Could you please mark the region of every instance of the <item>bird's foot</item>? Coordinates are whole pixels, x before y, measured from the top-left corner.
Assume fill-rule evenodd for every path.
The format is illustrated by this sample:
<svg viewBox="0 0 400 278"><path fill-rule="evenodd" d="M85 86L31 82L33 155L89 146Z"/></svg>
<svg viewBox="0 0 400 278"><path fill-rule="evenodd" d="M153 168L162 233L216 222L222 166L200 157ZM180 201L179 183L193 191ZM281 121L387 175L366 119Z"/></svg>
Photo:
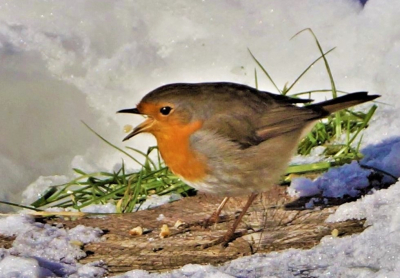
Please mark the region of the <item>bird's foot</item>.
<svg viewBox="0 0 400 278"><path fill-rule="evenodd" d="M202 228L207 228L215 224L227 222L237 218L238 214L230 215L218 215L214 213L209 217L199 222L200 226L204 227Z"/></svg>
<svg viewBox="0 0 400 278"><path fill-rule="evenodd" d="M220 219L220 215L219 215L214 212L210 217L203 220L200 224L203 228L207 228L212 225L218 223Z"/></svg>
<svg viewBox="0 0 400 278"><path fill-rule="evenodd" d="M196 247L200 247L201 249L205 249L218 245L222 245L220 246L224 248L228 247L229 243L234 241L236 239L243 236L243 235L247 234L247 230L246 230L238 232L234 233L233 233L230 231L227 232L227 233L220 237L208 243L200 244L196 245Z"/></svg>
<svg viewBox="0 0 400 278"><path fill-rule="evenodd" d="M215 224L223 223L228 222L237 218L238 217L238 213L237 213L233 215L227 215L215 216L214 213L211 217L196 221L187 223L181 223L178 228L181 230L191 229L189 228L193 227L200 227L205 229Z"/></svg>

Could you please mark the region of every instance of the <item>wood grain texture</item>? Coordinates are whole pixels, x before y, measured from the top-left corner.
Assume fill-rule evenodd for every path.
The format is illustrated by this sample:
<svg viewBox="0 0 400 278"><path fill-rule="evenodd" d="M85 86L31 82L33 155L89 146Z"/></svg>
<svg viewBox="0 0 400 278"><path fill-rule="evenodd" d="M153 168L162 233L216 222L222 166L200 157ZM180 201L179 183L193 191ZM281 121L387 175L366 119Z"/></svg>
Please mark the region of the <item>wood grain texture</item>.
<svg viewBox="0 0 400 278"><path fill-rule="evenodd" d="M319 243L320 239L326 235L330 235L333 229L339 229L339 236L348 235L361 232L364 228L364 221L349 221L338 223L325 223L325 219L336 210L337 206L308 210L301 210L298 203L295 210L288 210L282 205L291 201L285 194L283 187L276 187L269 192L261 195L253 204L238 231L249 231L246 235L239 237L225 249L218 245L207 249L202 249L199 244L207 243L223 235L237 213L245 202L246 198L235 198L229 201L223 212L223 220L227 220L207 228L203 228L198 224L215 210L222 199L207 195L201 195L190 197L150 210L120 215L115 214L97 218L85 218L74 220L57 219L45 220L50 223L61 223L66 227L71 228L81 224L94 227L98 227L105 231L102 242L85 245L84 249L88 255L79 262L86 263L101 260L108 265L109 275L119 274L134 269L142 269L153 272L161 272L179 268L186 264L208 264L217 265L242 256L250 255L256 252L261 253L284 250L290 248L311 248ZM159 237L160 229L163 224L167 224L171 231L171 235L163 239ZM129 230L140 225L147 233L140 236L130 236ZM187 223L179 228L173 228L177 220ZM164 215L163 219L158 221L160 214Z"/></svg>

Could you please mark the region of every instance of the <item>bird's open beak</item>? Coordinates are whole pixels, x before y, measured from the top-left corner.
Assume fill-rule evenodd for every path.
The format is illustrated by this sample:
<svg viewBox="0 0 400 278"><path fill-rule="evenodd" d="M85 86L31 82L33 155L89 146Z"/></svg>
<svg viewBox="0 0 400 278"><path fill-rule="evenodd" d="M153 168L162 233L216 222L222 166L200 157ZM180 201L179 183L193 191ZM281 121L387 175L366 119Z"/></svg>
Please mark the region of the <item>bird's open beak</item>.
<svg viewBox="0 0 400 278"><path fill-rule="evenodd" d="M126 136L123 140L124 141L125 141L140 133L144 132L150 128L151 128L152 125L154 121L152 118L148 118L142 123L133 129L133 131ZM117 111L117 113L126 113L141 114L137 108L131 108L129 109L125 109Z"/></svg>

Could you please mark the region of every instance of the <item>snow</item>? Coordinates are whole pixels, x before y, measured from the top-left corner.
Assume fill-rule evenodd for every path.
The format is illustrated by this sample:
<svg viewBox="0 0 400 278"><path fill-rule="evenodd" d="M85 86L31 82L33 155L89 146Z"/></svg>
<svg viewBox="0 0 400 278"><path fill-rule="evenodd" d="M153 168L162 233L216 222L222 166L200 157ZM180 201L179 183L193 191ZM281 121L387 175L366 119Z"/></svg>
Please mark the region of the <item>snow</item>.
<svg viewBox="0 0 400 278"><path fill-rule="evenodd" d="M400 177L400 138L391 138L383 141L377 144L372 144L361 150L365 157L359 163L355 161L340 167L331 168L323 175L317 178L313 181L306 178L302 178L294 179L288 190L289 195L297 197L302 197L320 194L325 197L342 197L346 195L353 197L359 196L362 189L368 187L369 183L368 176L372 173L372 169L368 169L362 166L368 166L379 171L383 170L385 174L382 181L384 183L392 183L396 181L395 177Z"/></svg>
<svg viewBox="0 0 400 278"><path fill-rule="evenodd" d="M319 54L311 36L305 33L291 40L292 36L303 28L312 27L325 50L337 47L328 57L337 87L347 91L367 90L374 94L381 94L375 116L363 136L362 151L365 156L360 163L389 173L383 181L390 182L400 175L400 130L398 93L400 66L400 20L398 13L400 2L387 0L369 0L364 7L356 0L302 1L291 0L253 1L189 1L185 0L137 1L119 0L99 3L95 0L78 1L73 5L67 0L48 2L15 0L0 2L0 95L2 103L0 127L2 131L0 157L0 200L29 203L50 186L69 180L73 175L70 169L74 166L87 172L107 171L121 165L121 154L100 141L81 124L82 119L111 142L122 148L123 126L128 123L134 125L142 119L126 115L116 115L114 111L134 106L145 93L163 84L177 82L226 81L254 85L254 63L247 51L248 47L268 70L281 89L287 81L293 81ZM342 205L328 221L366 218L367 229L360 234L341 238L325 237L319 245L309 250L289 250L279 253L259 254L234 260L218 267L212 266L189 265L169 273L152 274L139 270L133 270L119 277L297 277L304 275L319 277L397 277L400 270L399 255L400 213L398 203L400 186L398 182L388 189L372 192L358 201ZM106 272L101 262L84 265L77 263L78 258L85 255L76 244L99 240L100 232L94 228L81 227L69 230L63 228L36 223L27 215L14 215L0 219L0 234L17 236L12 249L0 249L0 277L100 277ZM366 184L366 177L370 171L353 162L338 169L333 169L316 180L299 179L291 184L290 193L303 196L321 193L326 197L357 194ZM322 62L314 66L295 87L293 92L330 87ZM141 135L127 142L129 146L145 149L156 142L151 136ZM266 90L275 90L258 69L259 88ZM321 160L319 148L309 157L295 160L307 162ZM139 166L124 158L127 169L134 169ZM113 212L113 204L108 204L104 211ZM89 211L99 211L99 207L93 206ZM2 206L1 211L10 210ZM313 98L323 99L322 95Z"/></svg>
<svg viewBox="0 0 400 278"><path fill-rule="evenodd" d="M86 253L81 249L81 245L101 240L102 231L97 228L87 227L79 225L71 229L66 229L60 226L53 226L46 224L35 222L32 216L22 214L9 216L4 218L0 218L0 234L8 236L16 236L11 249L0 248L0 277L96 277L106 273L101 262L83 265L78 263L78 259L85 257Z"/></svg>
<svg viewBox="0 0 400 278"><path fill-rule="evenodd" d="M34 223L34 218L23 215L13 215L3 219L1 219L0 232L0 234L7 236L13 236L22 233L26 231L29 231Z"/></svg>
<svg viewBox="0 0 400 278"><path fill-rule="evenodd" d="M82 212L89 213L116 213L116 205L112 203L109 203L105 204L92 204L81 209Z"/></svg>
<svg viewBox="0 0 400 278"><path fill-rule="evenodd" d="M362 159L361 164L377 168L385 171L393 176L398 177L400 176L400 137L395 137L393 138L388 138L377 144L368 146L363 149L364 158Z"/></svg>
<svg viewBox="0 0 400 278"><path fill-rule="evenodd" d="M304 197L312 196L321 193L321 192L320 188L318 188L317 184L308 178L300 177L292 180L290 187L288 187L287 191L290 196L297 197L303 196Z"/></svg>
<svg viewBox="0 0 400 278"><path fill-rule="evenodd" d="M330 168L325 174L319 177L312 183L309 179L303 178L295 179L291 184L288 190L291 196L301 197L302 196L309 196L320 193L326 197L338 197L340 198L346 195L353 197L360 195L360 190L369 186L368 176L371 174L371 170L363 169L357 161L354 161L349 164L339 167Z"/></svg>
<svg viewBox="0 0 400 278"><path fill-rule="evenodd" d="M159 196L160 195L152 195L148 196L146 200L141 205L137 205L135 208L140 210L144 210L152 208L168 203L181 199L183 197L179 194L173 193L172 194ZM161 215L159 216L160 220L165 216Z"/></svg>
<svg viewBox="0 0 400 278"><path fill-rule="evenodd" d="M21 204L25 205L29 205L38 199L41 198L43 193L51 186L60 185L68 182L69 181L68 177L64 176L60 176L54 175L56 176L39 176L36 181L35 181L28 186L22 193L22 197Z"/></svg>
<svg viewBox="0 0 400 278"><path fill-rule="evenodd" d="M55 276L56 274L47 269L40 266L38 261L32 258L23 258L15 256L9 255L3 259L0 263L0 277L19 277L23 278L34 277L48 277Z"/></svg>

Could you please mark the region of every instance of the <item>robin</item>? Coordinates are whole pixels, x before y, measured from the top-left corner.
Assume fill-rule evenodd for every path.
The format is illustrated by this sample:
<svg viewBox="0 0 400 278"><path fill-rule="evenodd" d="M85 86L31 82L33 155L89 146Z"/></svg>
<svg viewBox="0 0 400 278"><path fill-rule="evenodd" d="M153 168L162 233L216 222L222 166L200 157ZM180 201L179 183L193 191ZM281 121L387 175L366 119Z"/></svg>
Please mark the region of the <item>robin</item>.
<svg viewBox="0 0 400 278"><path fill-rule="evenodd" d="M220 195L226 197L214 214L206 222L216 222L222 209L230 196L249 195L249 199L233 225L224 236L215 242L226 244L235 238L235 231L245 213L258 194L277 183L284 172L299 142L312 128L316 121L340 110L375 99L380 95L369 95L365 92L357 92L319 103L301 107L294 105L300 103L308 103L313 100L295 98L264 92L245 85L223 82L197 84L179 83L162 86L145 95L136 108L120 110L119 113L145 114L148 118L125 137L124 141L140 133L146 132L155 135L161 156L171 171L192 187L202 192Z"/></svg>

